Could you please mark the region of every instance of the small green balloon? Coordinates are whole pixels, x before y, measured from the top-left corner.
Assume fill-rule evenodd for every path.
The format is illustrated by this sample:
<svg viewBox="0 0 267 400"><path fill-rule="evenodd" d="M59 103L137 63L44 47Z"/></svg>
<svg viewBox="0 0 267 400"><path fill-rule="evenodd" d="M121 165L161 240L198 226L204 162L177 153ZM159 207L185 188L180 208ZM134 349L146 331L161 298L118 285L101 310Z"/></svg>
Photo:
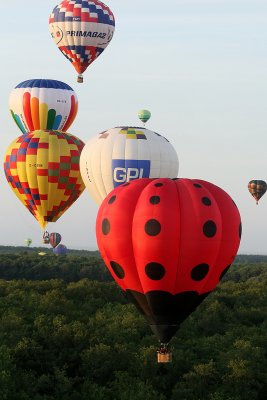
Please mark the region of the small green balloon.
<svg viewBox="0 0 267 400"><path fill-rule="evenodd" d="M139 111L138 114L139 119L144 123L145 123L149 120L151 116L151 112L149 110L143 109Z"/></svg>
<svg viewBox="0 0 267 400"><path fill-rule="evenodd" d="M31 238L27 238L26 240L25 238L25 242L28 247L31 245L32 241L32 239Z"/></svg>

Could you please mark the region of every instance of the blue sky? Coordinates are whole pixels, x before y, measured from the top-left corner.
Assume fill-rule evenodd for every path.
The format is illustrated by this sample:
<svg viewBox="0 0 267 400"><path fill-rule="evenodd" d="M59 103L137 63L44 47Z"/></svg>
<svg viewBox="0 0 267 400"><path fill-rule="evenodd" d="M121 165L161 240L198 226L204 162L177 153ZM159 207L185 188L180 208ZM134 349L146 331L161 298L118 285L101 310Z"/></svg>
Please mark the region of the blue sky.
<svg viewBox="0 0 267 400"><path fill-rule="evenodd" d="M86 142L92 136L106 129L121 125L138 124L137 111L141 108L148 108L153 114L147 127L168 137L178 152L180 164L180 177L205 179L221 187L229 193L238 205L243 223L243 236L240 248L241 253L267 253L267 193L257 206L247 190L247 182L252 179L267 179L267 0L172 0L168 2L156 0L106 0L116 17L116 33L110 45L97 61L89 67L85 74L85 82L82 86L76 83L76 74L71 65L58 50L50 37L47 18L57 2L53 0L40 1L30 0L25 1L13 0L0 3L1 21L1 83L0 110L2 139L0 146L2 158L9 143L20 134L8 112L8 96L13 87L23 80L39 77L63 80L74 88L79 98L79 114L69 131ZM33 245L41 245L41 229L36 221L11 192L1 168L0 174L1 196L0 222L2 229L0 244L21 245L28 236L33 238ZM73 248L96 248L94 229L97 207L86 191L81 197L55 225L50 224L49 230L61 232L64 244Z"/></svg>

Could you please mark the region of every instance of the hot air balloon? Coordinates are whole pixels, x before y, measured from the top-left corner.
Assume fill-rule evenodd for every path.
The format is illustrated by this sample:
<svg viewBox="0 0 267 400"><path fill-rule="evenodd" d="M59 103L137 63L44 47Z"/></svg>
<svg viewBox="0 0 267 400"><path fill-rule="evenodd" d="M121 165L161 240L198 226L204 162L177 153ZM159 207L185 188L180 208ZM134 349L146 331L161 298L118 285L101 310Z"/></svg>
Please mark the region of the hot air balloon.
<svg viewBox="0 0 267 400"><path fill-rule="evenodd" d="M126 127L117 127L101 133L91 138L85 146L81 154L80 165L81 174L84 182L90 194L99 205L110 191L120 185L137 178L153 178L166 177L173 178L177 177L178 171L178 159L176 151L167 139L159 134L144 128Z"/></svg>
<svg viewBox="0 0 267 400"><path fill-rule="evenodd" d="M138 116L141 121L142 121L144 125L145 127L145 123L149 120L151 116L151 112L148 110L143 109L138 112Z"/></svg>
<svg viewBox="0 0 267 400"><path fill-rule="evenodd" d="M73 122L76 116L78 108L78 100L75 92L70 86L60 81L48 79L32 79L19 83L12 91L9 100L9 106L11 114L15 122L21 131L25 133L36 130L54 130L67 131Z"/></svg>
<svg viewBox="0 0 267 400"><path fill-rule="evenodd" d="M115 28L115 21L114 16L110 9L103 3L97 0L65 0L55 7L50 16L49 21L49 26L51 35L58 48L63 54L72 64L78 73L78 82L83 82L83 78L82 74L87 68L106 48L112 39Z"/></svg>
<svg viewBox="0 0 267 400"><path fill-rule="evenodd" d="M50 234L50 243L53 248L55 248L60 243L62 238L60 234L55 232L54 232Z"/></svg>
<svg viewBox="0 0 267 400"><path fill-rule="evenodd" d="M98 246L103 260L117 283L146 318L161 345L159 351L159 361L169 361L168 343L183 322L217 285L230 266L234 259L239 246L241 234L241 223L238 209L228 194L213 184L199 179L138 179L114 189L106 198L101 205L97 216L96 231Z"/></svg>
<svg viewBox="0 0 267 400"><path fill-rule="evenodd" d="M4 160L4 167L6 178L13 191L22 203L33 215L37 220L40 226L44 229L48 222L56 222L61 216L78 198L85 188L79 170L79 160L81 151L84 145L82 141L76 137L67 133L56 131L48 131L38 130L23 135L15 139L8 148Z"/></svg>
<svg viewBox="0 0 267 400"><path fill-rule="evenodd" d="M267 184L265 181L261 180L251 180L248 184L248 189L251 194L255 199L256 200L256 204L258 204L258 202L262 196L263 196L267 189Z"/></svg>
<svg viewBox="0 0 267 400"><path fill-rule="evenodd" d="M58 256L62 256L67 254L67 247L65 245L61 244L60 243L57 247L53 248L53 253Z"/></svg>
<svg viewBox="0 0 267 400"><path fill-rule="evenodd" d="M25 242L28 248L31 244L32 242L32 239L31 238L27 238L26 240L25 238Z"/></svg>
<svg viewBox="0 0 267 400"><path fill-rule="evenodd" d="M43 234L43 235L42 239L44 244L49 244L50 242L50 235L48 231L44 231Z"/></svg>

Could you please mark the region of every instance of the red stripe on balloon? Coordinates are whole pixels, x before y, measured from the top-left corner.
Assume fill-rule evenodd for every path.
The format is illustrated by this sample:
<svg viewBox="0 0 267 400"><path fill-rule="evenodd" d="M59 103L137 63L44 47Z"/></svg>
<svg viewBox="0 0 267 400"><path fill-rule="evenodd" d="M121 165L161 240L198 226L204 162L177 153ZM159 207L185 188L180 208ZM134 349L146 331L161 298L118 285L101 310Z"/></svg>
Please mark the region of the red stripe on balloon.
<svg viewBox="0 0 267 400"><path fill-rule="evenodd" d="M81 8L79 7L77 7L73 9L73 17L80 17L81 19Z"/></svg>
<svg viewBox="0 0 267 400"><path fill-rule="evenodd" d="M67 131L73 122L77 114L78 108L78 103L75 98L76 97L72 95L71 98L71 107L70 111L69 116L62 130Z"/></svg>
<svg viewBox="0 0 267 400"><path fill-rule="evenodd" d="M66 7L66 12L73 12L74 8L74 4L70 3L68 3Z"/></svg>
<svg viewBox="0 0 267 400"><path fill-rule="evenodd" d="M34 127L31 115L31 97L30 93L26 92L23 96L23 110L27 125L28 125L29 131L34 131Z"/></svg>

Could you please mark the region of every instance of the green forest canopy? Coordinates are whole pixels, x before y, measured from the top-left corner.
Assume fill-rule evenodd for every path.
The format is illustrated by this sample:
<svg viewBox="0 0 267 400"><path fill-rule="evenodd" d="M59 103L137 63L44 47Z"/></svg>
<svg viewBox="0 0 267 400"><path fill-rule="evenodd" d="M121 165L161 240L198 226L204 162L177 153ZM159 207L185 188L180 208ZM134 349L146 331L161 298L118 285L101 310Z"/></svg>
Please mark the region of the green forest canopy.
<svg viewBox="0 0 267 400"><path fill-rule="evenodd" d="M0 254L0 377L1 400L74 400L79 399L112 400L262 400L266 398L267 384L267 259L257 258L253 261L252 256L239 256L218 287L181 326L171 343L174 361L167 365L159 365L156 361L157 342L144 319L128 301L110 277L109 273L98 255L69 255L65 257L56 257L52 254L41 258L36 252L25 252L25 248L19 253Z"/></svg>

